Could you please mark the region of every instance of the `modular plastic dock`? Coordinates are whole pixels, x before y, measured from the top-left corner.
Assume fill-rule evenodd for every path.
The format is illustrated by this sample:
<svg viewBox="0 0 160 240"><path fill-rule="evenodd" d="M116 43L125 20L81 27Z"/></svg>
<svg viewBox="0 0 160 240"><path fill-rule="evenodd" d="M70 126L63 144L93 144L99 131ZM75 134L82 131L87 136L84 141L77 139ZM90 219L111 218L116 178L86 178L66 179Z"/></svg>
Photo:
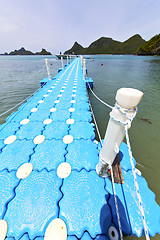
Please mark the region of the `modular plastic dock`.
<svg viewBox="0 0 160 240"><path fill-rule="evenodd" d="M98 156L100 148L94 141L95 137L94 128L92 122L92 118L82 71L80 58L76 58L55 76L52 80L44 81L46 84L32 97L15 112L8 117L6 123L0 126L0 184L1 188L0 201L0 219L5 219L8 225L7 239L23 240L34 239L40 240L44 238L47 227L54 219L59 218L65 222L67 229L67 240L89 240L93 239L100 240L116 239L114 234L108 231L112 225L118 230L118 226L112 187L109 177L104 179L98 176L95 170L97 164L99 160ZM124 234L138 236L144 235L144 231L135 190L127 146L123 142L120 149L120 157L124 180L124 185L116 184L116 189L122 229ZM160 230L160 209L155 200L155 195L150 191L144 178L137 175L145 211L146 219L150 235L153 236ZM33 171L25 178L19 178L17 172L24 163L33 163ZM66 174L65 178L59 174L57 176L57 169L63 166L62 162L66 164L61 175Z"/></svg>

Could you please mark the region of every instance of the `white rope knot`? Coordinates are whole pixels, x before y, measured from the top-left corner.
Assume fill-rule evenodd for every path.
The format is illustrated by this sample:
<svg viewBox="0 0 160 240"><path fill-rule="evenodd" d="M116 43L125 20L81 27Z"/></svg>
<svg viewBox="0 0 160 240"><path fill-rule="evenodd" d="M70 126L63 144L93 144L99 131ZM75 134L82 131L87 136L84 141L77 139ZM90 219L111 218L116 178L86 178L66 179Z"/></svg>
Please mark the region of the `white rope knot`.
<svg viewBox="0 0 160 240"><path fill-rule="evenodd" d="M113 116L112 111L110 114L111 119L113 119L113 120L118 122L124 125L125 127L127 124L127 128L128 130L131 126L131 124L136 115L138 110L137 106L133 108L129 109L127 109L120 107L120 106L116 101L115 105L115 109L116 107L127 119L124 121L122 121L118 119Z"/></svg>

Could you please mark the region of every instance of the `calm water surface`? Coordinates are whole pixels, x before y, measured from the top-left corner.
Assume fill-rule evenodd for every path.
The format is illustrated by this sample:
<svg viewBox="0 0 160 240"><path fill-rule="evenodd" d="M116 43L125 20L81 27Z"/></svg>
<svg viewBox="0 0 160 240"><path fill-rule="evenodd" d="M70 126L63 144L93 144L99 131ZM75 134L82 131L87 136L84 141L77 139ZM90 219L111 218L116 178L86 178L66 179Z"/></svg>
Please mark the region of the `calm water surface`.
<svg viewBox="0 0 160 240"><path fill-rule="evenodd" d="M95 93L104 101L113 106L115 102L116 91L122 87L129 87L136 88L144 92L144 95L138 107L139 109L138 113L132 124L132 126L129 132L133 155L137 162L137 168L140 170L147 181L150 188L155 194L157 203L160 205L160 159L159 155L160 151L160 113L159 109L160 103L160 57L120 56L103 55L99 56L92 56L87 60L88 76L93 78L95 84L94 89ZM45 64L45 56L0 56L0 114L4 112L24 99L40 87L39 81L48 76L45 67L40 73L35 75ZM104 137L105 132L109 117L110 109L107 108L90 94L89 93L91 102L102 137ZM57 70L61 65L60 61L57 61L54 56L49 56L49 62L53 64L49 66L52 76L57 75ZM4 122L7 116L11 114L11 112L0 118L0 124ZM160 236L156 236L152 239L159 240ZM133 237L127 237L127 239L138 239ZM149 123L141 119L148 119ZM100 66L102 62L104 66Z"/></svg>

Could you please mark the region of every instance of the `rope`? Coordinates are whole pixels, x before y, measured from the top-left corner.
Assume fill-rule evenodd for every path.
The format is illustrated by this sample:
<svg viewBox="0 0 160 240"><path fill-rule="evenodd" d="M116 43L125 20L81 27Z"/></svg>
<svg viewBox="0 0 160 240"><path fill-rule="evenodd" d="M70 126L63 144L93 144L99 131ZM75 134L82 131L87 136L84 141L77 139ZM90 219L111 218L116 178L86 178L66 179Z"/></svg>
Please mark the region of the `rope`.
<svg viewBox="0 0 160 240"><path fill-rule="evenodd" d="M27 100L35 93L39 90L42 86L39 88L33 93L25 99L19 103L17 104L13 107L1 114L0 117L1 117L15 108Z"/></svg>
<svg viewBox="0 0 160 240"><path fill-rule="evenodd" d="M109 167L111 170L111 174L112 184L114 196L115 203L116 209L117 218L118 222L119 229L121 240L123 240L123 236L121 224L119 211L118 206L117 198L116 193L114 180L113 171L112 165L109 165Z"/></svg>
<svg viewBox="0 0 160 240"><path fill-rule="evenodd" d="M141 197L138 183L137 179L136 172L134 165L132 153L129 137L128 130L129 126L130 128L131 123L135 117L137 113L138 110L136 106L134 109L125 109L121 108L116 102L115 106L118 109L127 117L127 120L124 122L114 118L111 113L110 115L112 119L124 125L125 129L126 140L127 142L128 150L130 158L131 165L132 167L132 171L134 179L134 182L136 189L137 196L139 204L139 209L141 213L142 220L145 232L146 239L149 240L150 240L148 229L146 222L143 206ZM131 112L129 111L133 111L133 113L130 118L127 116L127 112Z"/></svg>
<svg viewBox="0 0 160 240"><path fill-rule="evenodd" d="M87 81L88 85L89 88L91 92L95 97L96 99L97 97L97 101L98 100L105 105L110 108L112 109L114 108L110 105L106 103L102 100L95 94L91 88L89 83L87 79L88 78L84 79Z"/></svg>
<svg viewBox="0 0 160 240"><path fill-rule="evenodd" d="M116 209L116 213L117 217L119 230L120 234L121 240L123 240L123 236L121 224L120 219L120 217L118 205L116 192L115 187L113 172L112 166L110 164L109 168L111 169L111 173L112 185L114 197ZM89 103L91 110L93 118L96 128L100 142L101 143L101 147L103 147L102 139L100 133L96 120L93 110L92 105L91 107L90 99L89 102ZM88 98L89 99L89 95ZM88 95L88 92L87 93Z"/></svg>
<svg viewBox="0 0 160 240"><path fill-rule="evenodd" d="M91 105L90 101L89 99L89 103L91 110L93 118L96 128L98 135L101 145L102 148L103 145L102 140L98 126L96 120L93 110L92 106Z"/></svg>
<svg viewBox="0 0 160 240"><path fill-rule="evenodd" d="M135 169L132 157L132 153L130 143L128 131L128 128L126 124L125 129L126 139L129 152L130 160L132 168L133 175L134 177L134 181L136 189L137 196L139 203L139 207L141 214L144 228L145 232L146 239L149 240L150 240L148 229L146 221L143 207L142 202L142 201L139 188L137 178Z"/></svg>
<svg viewBox="0 0 160 240"><path fill-rule="evenodd" d="M26 82L22 80L20 81L19 81L14 84L7 86L6 86L2 88L0 88L0 91L7 88L11 87L18 84L19 83L24 82ZM34 74L32 75L34 76L32 76L28 79L26 81L30 80L42 71L46 66L44 65L39 71Z"/></svg>

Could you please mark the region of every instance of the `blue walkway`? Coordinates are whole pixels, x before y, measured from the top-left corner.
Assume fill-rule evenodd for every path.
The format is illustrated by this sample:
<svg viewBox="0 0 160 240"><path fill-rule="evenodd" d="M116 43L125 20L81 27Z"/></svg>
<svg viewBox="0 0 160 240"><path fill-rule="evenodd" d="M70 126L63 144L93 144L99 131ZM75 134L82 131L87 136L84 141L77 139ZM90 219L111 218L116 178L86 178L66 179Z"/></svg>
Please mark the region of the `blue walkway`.
<svg viewBox="0 0 160 240"><path fill-rule="evenodd" d="M76 58L43 87L14 113L8 117L6 123L0 126L0 184L1 188L0 203L0 219L6 220L8 224L8 228L7 239L26 240L35 238L39 240L44 238L46 228L53 219L58 218L63 219L67 227L68 240L88 240L92 239L101 240L109 240L108 231L109 226L118 226L111 183L109 179L100 178L95 171L96 165L98 162L98 146L94 142L95 136L89 104L83 77L80 58ZM125 185L116 184L116 189L117 193L123 232L128 235L142 236L143 232L143 227L139 210L137 205L138 201L135 192L131 167L129 163L128 153L126 145L122 143L120 156L123 170ZM155 196L148 188L146 181L142 177L138 177L140 188L143 194L142 199L144 203L146 218L150 233L153 237L159 228L160 230L160 211L159 207L154 200ZM28 162L33 163L33 171L26 179L17 179L16 173L20 166ZM62 179L57 176L57 167L64 162L71 164L71 173L68 178ZM16 140L10 144L5 144L5 139L12 135L16 136ZM66 135L73 136L73 142L66 144L63 140ZM35 138L40 135L45 139L42 143L36 144ZM74 119L72 124L68 124L68 119ZM154 220L157 224L152 224ZM154 215L154 219L150 217Z"/></svg>

